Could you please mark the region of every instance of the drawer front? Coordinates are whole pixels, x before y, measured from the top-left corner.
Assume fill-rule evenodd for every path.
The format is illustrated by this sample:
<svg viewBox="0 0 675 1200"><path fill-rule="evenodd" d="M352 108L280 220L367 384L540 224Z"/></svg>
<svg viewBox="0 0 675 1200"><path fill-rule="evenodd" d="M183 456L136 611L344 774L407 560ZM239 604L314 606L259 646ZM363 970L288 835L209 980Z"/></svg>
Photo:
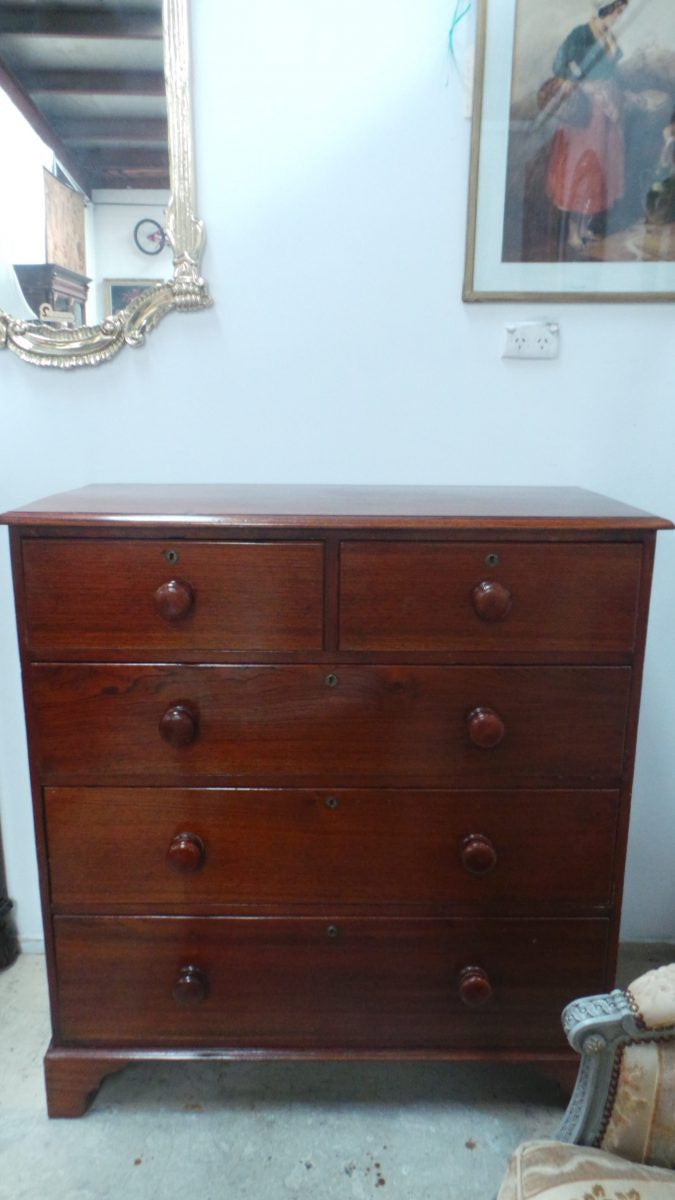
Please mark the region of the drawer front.
<svg viewBox="0 0 675 1200"><path fill-rule="evenodd" d="M369 784L470 787L547 786L615 786L620 779L630 676L628 667L339 667L334 675L317 666L231 666L191 667L34 665L29 669L43 784L117 781L199 783L199 777L286 785L296 781L329 786ZM477 745L473 738L493 740L501 735L498 745Z"/></svg>
<svg viewBox="0 0 675 1200"><path fill-rule="evenodd" d="M493 788L515 786L612 787L620 781L630 680L629 668L511 668L375 667L344 665L333 674L318 666L255 666L191 667L33 665L29 670L31 697L43 783L113 782L199 784L200 778L284 785L299 782L326 786L380 784Z"/></svg>
<svg viewBox="0 0 675 1200"><path fill-rule="evenodd" d="M572 996L603 987L608 924L604 921L398 921L335 917L327 920L274 918L59 918L55 919L60 1039L68 1043L100 1042L118 1045L200 1044L267 1049L408 1049L544 1047L564 1048L559 1012ZM480 972L480 986L467 986L466 967ZM483 1001L481 1007L469 1008L463 998Z"/></svg>
<svg viewBox="0 0 675 1200"><path fill-rule="evenodd" d="M379 791L307 791L160 789L47 789L45 793L52 902L57 906L171 906L189 909L195 905L367 904L526 905L570 903L602 906L610 903L617 792L503 792L495 793Z"/></svg>
<svg viewBox="0 0 675 1200"><path fill-rule="evenodd" d="M59 652L110 652L128 654L144 650L298 650L323 648L323 549L320 543L256 543L24 539L23 556L27 645L36 657L57 657Z"/></svg>
<svg viewBox="0 0 675 1200"><path fill-rule="evenodd" d="M587 544L468 543L357 542L342 542L340 554L340 648L344 650L399 651L503 650L516 651L602 652L631 650L634 642L642 553L640 544Z"/></svg>

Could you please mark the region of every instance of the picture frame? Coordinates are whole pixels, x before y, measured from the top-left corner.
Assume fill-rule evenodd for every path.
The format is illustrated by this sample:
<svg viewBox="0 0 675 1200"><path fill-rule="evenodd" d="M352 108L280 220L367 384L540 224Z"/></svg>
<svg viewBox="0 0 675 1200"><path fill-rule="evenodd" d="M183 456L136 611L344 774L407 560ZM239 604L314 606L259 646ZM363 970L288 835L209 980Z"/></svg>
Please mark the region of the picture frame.
<svg viewBox="0 0 675 1200"><path fill-rule="evenodd" d="M103 282L103 304L105 316L111 316L123 309L146 290L163 281L161 279L133 278L105 278Z"/></svg>
<svg viewBox="0 0 675 1200"><path fill-rule="evenodd" d="M675 4L670 0L612 0L607 4L585 0L556 0L555 5L536 0L478 0L475 72L464 293L464 301L666 301L675 299Z"/></svg>

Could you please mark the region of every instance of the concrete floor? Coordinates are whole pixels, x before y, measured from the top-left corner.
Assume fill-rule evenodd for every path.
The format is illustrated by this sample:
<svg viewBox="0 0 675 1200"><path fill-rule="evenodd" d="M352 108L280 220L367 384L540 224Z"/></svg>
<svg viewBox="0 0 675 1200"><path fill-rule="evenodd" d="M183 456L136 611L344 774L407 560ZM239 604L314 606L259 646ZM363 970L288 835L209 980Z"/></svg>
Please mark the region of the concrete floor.
<svg viewBox="0 0 675 1200"><path fill-rule="evenodd" d="M86 1117L73 1121L46 1119L41 1061L49 1036L44 959L39 955L23 955L12 968L0 974L0 1200L185 1200L187 1194L201 1200L362 1200L374 1195L393 1200L489 1200L495 1194L509 1153L521 1139L552 1135L565 1107L559 1087L532 1068L481 1064L202 1064L130 1068L106 1080ZM623 955L620 981L626 982L647 966L672 959L672 949L638 947Z"/></svg>

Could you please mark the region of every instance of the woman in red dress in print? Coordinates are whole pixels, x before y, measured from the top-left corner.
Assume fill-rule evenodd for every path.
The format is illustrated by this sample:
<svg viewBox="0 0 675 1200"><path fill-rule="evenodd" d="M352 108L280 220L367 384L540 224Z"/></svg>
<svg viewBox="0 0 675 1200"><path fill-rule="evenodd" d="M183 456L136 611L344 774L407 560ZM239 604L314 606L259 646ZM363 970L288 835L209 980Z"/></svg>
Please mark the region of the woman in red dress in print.
<svg viewBox="0 0 675 1200"><path fill-rule="evenodd" d="M596 14L587 24L574 28L557 51L553 67L554 75L562 81L560 89L561 98L580 88L587 100L587 115L582 125L561 125L553 138L547 178L547 192L554 206L563 214L566 233L562 240L571 251L579 252L593 237L590 226L594 217L611 209L624 193L624 142L621 93L617 75L617 66L622 54L611 29L628 6L629 0L613 0L598 6Z"/></svg>

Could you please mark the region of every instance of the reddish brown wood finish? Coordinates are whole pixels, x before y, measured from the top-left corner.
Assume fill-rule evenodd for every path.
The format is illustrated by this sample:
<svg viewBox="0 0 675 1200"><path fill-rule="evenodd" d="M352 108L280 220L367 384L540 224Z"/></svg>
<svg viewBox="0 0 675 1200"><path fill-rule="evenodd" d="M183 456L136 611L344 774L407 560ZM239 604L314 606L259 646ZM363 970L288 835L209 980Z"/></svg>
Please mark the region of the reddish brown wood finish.
<svg viewBox="0 0 675 1200"><path fill-rule="evenodd" d="M474 587L471 594L472 603L477 615L484 620L492 622L505 619L511 611L513 600L511 591L506 585L494 580L483 580Z"/></svg>
<svg viewBox="0 0 675 1200"><path fill-rule="evenodd" d="M472 1009L481 1008L488 1004L493 998L494 994L491 982L486 971L479 967L467 966L461 970L459 976L458 991L460 999L465 1006Z"/></svg>
<svg viewBox="0 0 675 1200"><path fill-rule="evenodd" d="M63 1052L57 1047L50 1047L45 1057L44 1065L48 1115L53 1118L75 1118L83 1115L105 1076L123 1069L129 1060L123 1056L99 1054L88 1056Z"/></svg>
<svg viewBox="0 0 675 1200"><path fill-rule="evenodd" d="M667 521L578 489L215 487L98 487L82 489L8 514L22 656L54 1035L46 1064L51 1115L78 1114L103 1074L128 1062L214 1057L494 1057L568 1062L558 1012L574 996L613 984L654 537Z"/></svg>
<svg viewBox="0 0 675 1200"><path fill-rule="evenodd" d="M498 861L498 855L493 843L489 838L482 834L470 834L463 840L460 858L463 867L470 875L483 876L494 870Z"/></svg>
<svg viewBox="0 0 675 1200"><path fill-rule="evenodd" d="M245 650L317 650L323 646L323 550L318 542L297 543L157 542L104 540L26 540L23 552L28 637L32 654L57 658L63 650L80 650L85 657L116 647L132 656L146 648L176 653L185 648Z"/></svg>
<svg viewBox="0 0 675 1200"><path fill-rule="evenodd" d="M72 528L79 526L132 531L146 525L160 538L162 529L171 526L191 530L199 526L277 528L416 528L422 530L441 526L465 532L480 528L499 533L515 528L527 529L529 536L551 532L589 530L597 536L609 531L613 536L628 531L634 537L641 532L673 528L672 522L597 493L576 487L249 485L235 484L97 484L40 499L3 515L0 519L9 525Z"/></svg>
<svg viewBox="0 0 675 1200"><path fill-rule="evenodd" d="M506 727L504 721L498 712L491 708L480 706L469 711L466 720L466 726L470 741L480 749L493 749L502 742L506 734Z"/></svg>
<svg viewBox="0 0 675 1200"><path fill-rule="evenodd" d="M194 591L192 585L184 581L172 579L158 587L155 593L155 605L160 615L166 620L171 622L185 619L194 605Z"/></svg>
<svg viewBox="0 0 675 1200"><path fill-rule="evenodd" d="M288 905L446 905L502 913L538 905L577 906L581 911L606 910L611 902L617 792L410 792L402 789L341 791L106 788L86 789L47 789L44 797L50 854L52 902L62 911L100 907L185 911L204 905L232 911L235 906ZM204 844L203 859L195 873L177 874L166 862L167 847L195 836ZM478 830L497 856L497 864L487 873L467 871L466 861L486 867L486 853L475 846ZM197 857L187 851L190 866Z"/></svg>
<svg viewBox="0 0 675 1200"><path fill-rule="evenodd" d="M163 782L169 784L207 781L282 784L489 787L616 786L621 777L630 674L627 668L469 668L342 666L333 675L313 666L179 667L37 665L29 671L42 776L45 783ZM507 731L500 743L488 751L472 743L466 721L473 709L494 706ZM158 729L159 719L174 705L198 714L198 733L189 744L169 745Z"/></svg>
<svg viewBox="0 0 675 1200"><path fill-rule="evenodd" d="M204 842L199 835L189 832L182 832L175 835L170 842L167 852L167 864L175 871L182 873L192 873L202 868L204 864L206 853Z"/></svg>
<svg viewBox="0 0 675 1200"><path fill-rule="evenodd" d="M545 649L552 651L613 650L630 649L634 643L641 564L640 544L583 545L496 543L498 553L484 544L459 544L441 541L428 543L345 541L341 548L340 646L346 650Z"/></svg>
<svg viewBox="0 0 675 1200"><path fill-rule="evenodd" d="M177 703L168 707L161 715L158 724L159 732L164 741L174 748L181 748L191 744L198 735L199 725L199 719L196 705L192 704Z"/></svg>
<svg viewBox="0 0 675 1200"><path fill-rule="evenodd" d="M603 978L608 929L605 920L553 921L475 921L358 919L332 911L322 918L181 918L59 917L55 919L61 1038L71 1044L99 1040L119 1046L141 1044L190 1045L207 1044L286 1049L338 1046L348 1048L512 1047L522 1043L525 1028L529 1045L559 1049L564 1043L559 1021L551 1021L551 1009L560 1010L569 991L581 983L582 991L596 992ZM469 965L488 974L495 999L475 1014L461 999L461 972ZM176 978L189 965L208 978L208 994L194 1005L177 1004L173 994Z"/></svg>
<svg viewBox="0 0 675 1200"><path fill-rule="evenodd" d="M207 973L194 965L190 964L180 968L173 984L171 994L175 1004L184 1007L194 1007L204 1002L208 996L210 988L210 981Z"/></svg>

